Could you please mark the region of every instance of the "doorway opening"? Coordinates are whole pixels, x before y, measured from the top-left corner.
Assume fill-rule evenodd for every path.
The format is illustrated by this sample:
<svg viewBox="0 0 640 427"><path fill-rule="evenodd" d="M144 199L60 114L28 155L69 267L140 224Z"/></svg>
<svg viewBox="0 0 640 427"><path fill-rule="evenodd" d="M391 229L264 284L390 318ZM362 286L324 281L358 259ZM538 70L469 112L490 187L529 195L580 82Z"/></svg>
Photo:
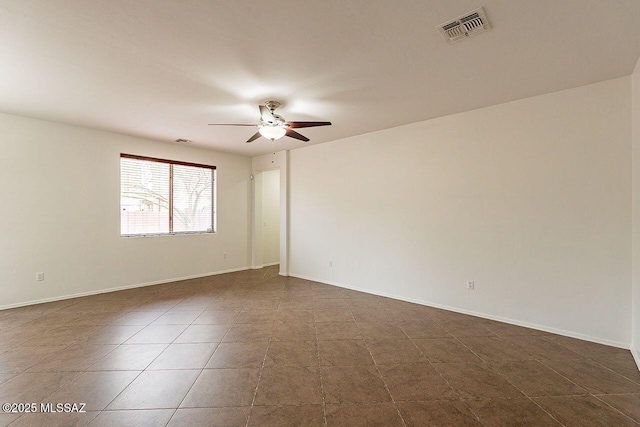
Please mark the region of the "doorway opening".
<svg viewBox="0 0 640 427"><path fill-rule="evenodd" d="M255 202L254 231L254 241L253 268L259 268L276 265L280 264L281 260L281 244L280 240L281 236L281 208L280 169L274 169L261 171L254 176L254 198Z"/></svg>

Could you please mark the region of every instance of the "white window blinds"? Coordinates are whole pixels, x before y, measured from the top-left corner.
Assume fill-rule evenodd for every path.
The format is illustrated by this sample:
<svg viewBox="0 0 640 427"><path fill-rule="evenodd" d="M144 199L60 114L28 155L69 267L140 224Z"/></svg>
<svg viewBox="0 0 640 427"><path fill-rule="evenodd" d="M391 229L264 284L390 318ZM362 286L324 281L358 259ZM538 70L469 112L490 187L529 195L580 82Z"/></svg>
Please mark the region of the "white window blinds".
<svg viewBox="0 0 640 427"><path fill-rule="evenodd" d="M215 167L181 162L121 154L121 236L131 236L215 232Z"/></svg>

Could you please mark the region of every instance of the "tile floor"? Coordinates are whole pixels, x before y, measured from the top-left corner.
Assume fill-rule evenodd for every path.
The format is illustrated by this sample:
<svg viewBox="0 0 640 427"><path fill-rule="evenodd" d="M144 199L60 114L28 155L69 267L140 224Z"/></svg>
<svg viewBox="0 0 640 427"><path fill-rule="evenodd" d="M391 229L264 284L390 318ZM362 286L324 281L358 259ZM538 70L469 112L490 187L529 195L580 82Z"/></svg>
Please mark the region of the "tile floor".
<svg viewBox="0 0 640 427"><path fill-rule="evenodd" d="M0 403L85 402L87 413L25 414L0 413L1 426L330 426L640 426L640 374L628 351L298 279L278 277L276 267L261 269L26 307L0 312Z"/></svg>

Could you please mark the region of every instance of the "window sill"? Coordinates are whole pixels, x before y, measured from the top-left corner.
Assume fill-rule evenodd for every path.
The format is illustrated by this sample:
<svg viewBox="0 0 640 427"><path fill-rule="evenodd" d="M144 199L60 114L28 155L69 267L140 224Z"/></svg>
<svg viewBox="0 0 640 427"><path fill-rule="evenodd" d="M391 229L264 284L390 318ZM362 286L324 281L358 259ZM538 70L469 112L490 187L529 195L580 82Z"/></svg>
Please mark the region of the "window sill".
<svg viewBox="0 0 640 427"><path fill-rule="evenodd" d="M200 231L198 232L190 232L168 233L145 234L125 235L120 235L121 238L129 239L130 238L134 238L157 237L170 237L177 236L200 235L209 235L218 234L214 231Z"/></svg>

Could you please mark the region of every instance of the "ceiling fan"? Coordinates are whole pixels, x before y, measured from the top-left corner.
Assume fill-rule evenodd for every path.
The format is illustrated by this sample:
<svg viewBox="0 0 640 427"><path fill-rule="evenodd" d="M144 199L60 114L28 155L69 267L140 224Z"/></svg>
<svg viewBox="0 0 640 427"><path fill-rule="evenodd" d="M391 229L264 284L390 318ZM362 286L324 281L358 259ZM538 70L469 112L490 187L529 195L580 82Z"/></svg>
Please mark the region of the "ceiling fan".
<svg viewBox="0 0 640 427"><path fill-rule="evenodd" d="M258 131L245 142L250 143L262 136L273 141L274 141L286 136L306 142L309 142L308 138L293 130L297 128L314 127L331 125L331 122L309 121L292 121L286 122L283 117L273 112L282 104L277 101L268 101L263 105L259 105L260 115L260 122L256 124L208 124L214 126L258 126Z"/></svg>

